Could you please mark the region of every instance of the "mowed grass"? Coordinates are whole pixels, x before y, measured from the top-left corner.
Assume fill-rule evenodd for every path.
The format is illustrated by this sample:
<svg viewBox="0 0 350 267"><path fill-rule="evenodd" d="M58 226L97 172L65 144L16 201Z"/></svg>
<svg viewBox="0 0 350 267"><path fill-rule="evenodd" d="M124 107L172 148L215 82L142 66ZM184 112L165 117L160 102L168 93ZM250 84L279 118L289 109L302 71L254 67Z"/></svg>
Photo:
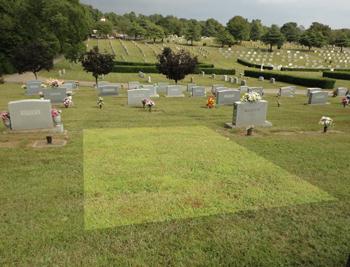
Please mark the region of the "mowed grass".
<svg viewBox="0 0 350 267"><path fill-rule="evenodd" d="M153 222L158 222L251 210L334 200L330 195L309 184L243 147L231 142L212 130L204 127L106 129L84 131L84 177L85 199L85 228L90 230L104 228Z"/></svg>
<svg viewBox="0 0 350 267"><path fill-rule="evenodd" d="M68 133L68 146L57 149L34 149L28 146L35 140L42 139L46 136L17 136L0 134L0 144L19 141L17 145L11 148L0 147L0 204L0 266L209 266L344 266L349 253L350 222L350 109L341 107L338 98L330 98L331 104L322 106L306 106L306 96L298 96L294 99L282 98L282 108L277 108L274 96L265 96L269 102L268 119L274 126L269 129L256 129L255 136L248 138L242 132L224 129L223 125L232 119L232 107L222 107L211 110L204 108L206 98L156 99L156 107L153 113L127 106L125 92L119 97L105 97L105 108L99 111L96 105L97 93L91 88L80 88L74 97L75 107L63 110L62 118ZM85 231L85 219L83 130L101 129L102 134L106 131L123 131L144 128L159 129L192 127L197 126L212 129L203 131L206 140L214 141L209 150L202 148L194 157L204 160L217 154L227 163L225 156L214 147L215 142L231 156L238 143L242 152L264 162L279 172L283 172L306 185L306 189L312 187L324 192L336 200L281 206L217 214L209 216L146 223ZM8 101L27 98L19 85L6 84L0 86L0 110L6 110ZM334 131L324 135L318 121L322 115L331 116L335 121ZM122 159L123 153L132 153L127 151L116 155ZM313 196L299 195L300 199ZM283 191L290 192L288 188L282 188ZM181 139L181 132L175 139ZM5 130L1 124L0 131Z"/></svg>

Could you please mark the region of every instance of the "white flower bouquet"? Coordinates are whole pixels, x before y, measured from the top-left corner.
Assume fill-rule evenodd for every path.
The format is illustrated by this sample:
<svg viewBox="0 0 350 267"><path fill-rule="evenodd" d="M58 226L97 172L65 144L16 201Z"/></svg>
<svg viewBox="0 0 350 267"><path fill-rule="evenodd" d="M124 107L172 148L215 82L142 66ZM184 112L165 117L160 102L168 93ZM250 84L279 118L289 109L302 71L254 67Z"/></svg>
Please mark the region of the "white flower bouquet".
<svg viewBox="0 0 350 267"><path fill-rule="evenodd" d="M324 133L326 133L329 127L335 126L334 125L334 123L332 118L324 116L322 116L319 122L319 124L323 126L324 128Z"/></svg>
<svg viewBox="0 0 350 267"><path fill-rule="evenodd" d="M255 92L251 92L249 93L245 93L241 99L241 102L246 102L253 103L258 102L262 99L260 95L261 94L259 94Z"/></svg>

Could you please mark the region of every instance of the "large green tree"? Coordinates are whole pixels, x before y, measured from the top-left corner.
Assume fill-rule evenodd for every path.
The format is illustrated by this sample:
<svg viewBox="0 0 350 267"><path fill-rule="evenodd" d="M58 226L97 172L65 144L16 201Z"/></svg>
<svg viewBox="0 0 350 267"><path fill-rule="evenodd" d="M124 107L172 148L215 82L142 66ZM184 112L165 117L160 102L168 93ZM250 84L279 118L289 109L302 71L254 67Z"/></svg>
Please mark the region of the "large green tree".
<svg viewBox="0 0 350 267"><path fill-rule="evenodd" d="M226 44L227 45L230 47L235 44L235 40L231 33L224 29L223 30L218 33L217 33L215 41L220 44L223 48Z"/></svg>
<svg viewBox="0 0 350 267"><path fill-rule="evenodd" d="M163 49L162 54L158 55L159 62L157 65L159 72L165 75L169 79L175 80L176 85L178 81L182 80L189 74L194 72L198 63L197 57L193 57L187 52L183 50L179 51L178 53L174 53L170 48L167 47Z"/></svg>
<svg viewBox="0 0 350 267"><path fill-rule="evenodd" d="M203 23L202 36L213 37L217 36L218 33L223 31L225 28L221 23L216 20L212 18L210 18Z"/></svg>
<svg viewBox="0 0 350 267"><path fill-rule="evenodd" d="M285 38L287 42L298 42L302 32L301 33L301 29L299 28L297 23L293 22L287 22L289 23L285 23L281 28L281 31Z"/></svg>
<svg viewBox="0 0 350 267"><path fill-rule="evenodd" d="M332 43L330 44L337 46L335 47L339 47L341 52L343 52L343 49L350 46L350 35L348 30L342 29L344 30L336 30L332 32Z"/></svg>
<svg viewBox="0 0 350 267"><path fill-rule="evenodd" d="M187 40L191 42L191 45L193 45L194 41L199 41L201 37L201 27L199 23L195 20L191 20L188 24L186 29L185 32L185 36L186 40Z"/></svg>
<svg viewBox="0 0 350 267"><path fill-rule="evenodd" d="M44 69L48 71L53 68L53 63L55 52L51 50L48 44L43 42L39 43L40 42L34 42L23 46L19 46L14 57L14 63L16 68L19 73L22 73L30 71L34 74L37 80L37 73Z"/></svg>
<svg viewBox="0 0 350 267"><path fill-rule="evenodd" d="M234 37L237 41L240 41L249 40L250 36L250 24L247 19L244 18L240 16L236 16L229 20L229 21L227 24L227 29Z"/></svg>
<svg viewBox="0 0 350 267"><path fill-rule="evenodd" d="M320 32L309 29L302 34L299 41L300 44L306 46L311 50L312 47L316 47L320 48L326 45L327 41L323 34Z"/></svg>
<svg viewBox="0 0 350 267"><path fill-rule="evenodd" d="M272 52L273 50L273 46L278 46L276 47L281 48L283 45L285 39L284 38L284 37L280 31L279 27L276 25L272 25L269 29L267 33L262 37L262 41L266 44L270 46L269 51Z"/></svg>
<svg viewBox="0 0 350 267"><path fill-rule="evenodd" d="M262 40L261 39L261 38L264 32L264 28L260 20L254 20L251 22L250 35L250 39L254 41Z"/></svg>
<svg viewBox="0 0 350 267"><path fill-rule="evenodd" d="M114 62L114 56L110 54L104 54L100 53L98 47L94 47L94 48L87 52L82 56L80 60L84 70L87 72L91 72L96 81L96 85L98 85L98 79L100 75L105 75L109 73L113 70Z"/></svg>

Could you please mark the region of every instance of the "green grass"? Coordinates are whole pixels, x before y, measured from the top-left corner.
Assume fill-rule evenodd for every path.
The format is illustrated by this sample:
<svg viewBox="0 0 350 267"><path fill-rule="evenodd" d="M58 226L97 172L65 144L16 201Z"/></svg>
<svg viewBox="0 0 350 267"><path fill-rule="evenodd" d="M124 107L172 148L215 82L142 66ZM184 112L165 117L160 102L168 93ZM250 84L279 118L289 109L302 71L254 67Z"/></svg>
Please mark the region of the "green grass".
<svg viewBox="0 0 350 267"><path fill-rule="evenodd" d="M252 210L334 200L331 196L290 173L241 146L204 127L178 127L174 128L149 128L84 130L84 177L85 199L85 226L87 230L154 222L159 222Z"/></svg>
<svg viewBox="0 0 350 267"><path fill-rule="evenodd" d="M92 88L80 88L74 98L75 108L63 109L62 117L69 134L67 147L57 149L33 149L28 146L35 140L44 139L44 135L0 135L0 204L0 266L213 266L344 266L349 253L350 219L350 128L349 109L340 107L339 98L330 99L331 104L322 106L305 106L306 96L298 96L293 99L281 98L282 108L277 108L274 95L265 97L269 102L268 119L275 126L267 129L257 129L253 138L244 137L243 132L224 129L224 123L232 119L232 107L222 107L211 110L204 108L206 98L194 99L187 97L181 99L157 98L155 111L150 113L142 109L127 107L125 91L120 97L105 97L105 108L99 111L96 106L97 94ZM298 182L295 187L280 188L287 198L293 190L308 192L314 189L323 196L335 198L334 200L309 203L308 199L314 199L314 194L299 194L300 202L287 201L278 191L276 198L264 198L275 203L280 199L282 204L261 206L260 202L246 203L234 212L213 213L209 216L177 216L177 220L150 219L141 224L86 230L84 159L83 130L102 132L96 139L115 132L115 136L124 135L122 143L124 147L130 137L126 133L141 135L136 143L145 144L147 140L154 144L155 140L141 128L159 135L172 129L185 129L170 140L176 142L184 140L182 134L194 131L192 135L201 137L209 144L195 143L191 146L181 147L169 142L167 148L161 140L149 151L165 150L165 156L175 162L177 156L181 169L170 171L171 175L190 172L183 167L189 163L209 171L218 167L213 162L225 162L224 168L234 172L246 167L245 162L257 162L265 167L265 175L258 181L269 187L269 177L276 179L284 173L282 182ZM18 84L0 85L0 110L6 110L8 101L27 98ZM95 154L97 162L115 156L125 163L131 157L132 151L119 152L118 148L108 147L108 140L100 145L113 152L102 157ZM322 115L331 116L335 121L334 132L324 135L318 122ZM139 147L135 153L141 164L147 161L145 148ZM189 162L180 159L192 153L199 161ZM14 148L2 148L2 143L20 141ZM135 80L135 75L120 75L113 79ZM211 176L206 180L224 179L228 172L224 171L222 175ZM242 174L242 180L232 177L233 181L247 185L247 177ZM121 168L123 172L137 173L143 169ZM160 177L161 173L153 163L149 169ZM260 172L253 170L251 180L255 182ZM248 83L259 84L257 80L249 78ZM208 78L202 80L209 85L214 81ZM195 177L204 177L208 174L198 172ZM229 193L240 193L233 188ZM104 222L93 224L107 226ZM206 159L213 159L206 166ZM268 83L263 82L264 87L269 88ZM173 157L169 149L177 153ZM171 180L171 185L176 185L175 180ZM100 170L108 174L108 169ZM255 184L245 188L254 188ZM116 187L129 189L133 187ZM0 133L4 130L1 124Z"/></svg>

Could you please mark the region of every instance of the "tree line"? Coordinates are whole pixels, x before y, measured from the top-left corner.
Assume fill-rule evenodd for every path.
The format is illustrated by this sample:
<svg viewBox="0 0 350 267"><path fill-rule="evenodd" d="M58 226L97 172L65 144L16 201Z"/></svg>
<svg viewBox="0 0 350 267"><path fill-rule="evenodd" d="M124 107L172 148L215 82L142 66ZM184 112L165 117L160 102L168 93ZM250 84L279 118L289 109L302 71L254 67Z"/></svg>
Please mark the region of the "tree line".
<svg viewBox="0 0 350 267"><path fill-rule="evenodd" d="M235 16L224 25L212 18L202 21L191 19L178 18L174 16L164 16L157 14L148 16L136 14L132 12L123 15L119 15L112 12L104 13L90 6L82 4L77 0L0 0L0 75L4 73L31 71L35 74L42 69L51 69L53 65L53 59L58 55L64 55L68 60L76 62L84 55L86 48L84 42L93 31L105 36L115 33L127 35L132 38L154 41L162 41L170 35L184 36L186 40L192 44L200 40L202 36L213 37L220 46L230 46L247 40L261 41L269 45L271 51L274 46L281 48L286 41L300 44L309 48L330 45L338 46L341 50L350 45L350 29L333 30L327 25L315 22L307 29L294 22L285 23L282 27L275 25L268 27L262 24L261 20L249 20L240 16Z"/></svg>

